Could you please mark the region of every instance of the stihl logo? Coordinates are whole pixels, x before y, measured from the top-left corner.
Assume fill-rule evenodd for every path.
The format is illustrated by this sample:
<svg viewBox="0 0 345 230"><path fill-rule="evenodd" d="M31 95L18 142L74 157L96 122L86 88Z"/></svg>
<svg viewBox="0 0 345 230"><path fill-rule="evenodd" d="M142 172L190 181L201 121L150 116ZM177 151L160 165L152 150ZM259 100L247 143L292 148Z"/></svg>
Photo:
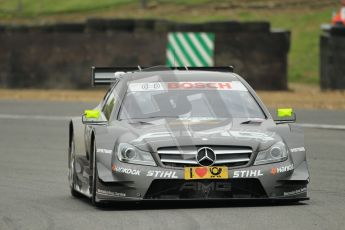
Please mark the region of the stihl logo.
<svg viewBox="0 0 345 230"><path fill-rule="evenodd" d="M234 171L233 178L241 178L258 177L263 176L262 172L260 171L262 170L242 170L240 171Z"/></svg>
<svg viewBox="0 0 345 230"><path fill-rule="evenodd" d="M178 178L178 176L177 176L175 171L164 171L154 170L150 170L148 171L146 176L150 177L159 178Z"/></svg>

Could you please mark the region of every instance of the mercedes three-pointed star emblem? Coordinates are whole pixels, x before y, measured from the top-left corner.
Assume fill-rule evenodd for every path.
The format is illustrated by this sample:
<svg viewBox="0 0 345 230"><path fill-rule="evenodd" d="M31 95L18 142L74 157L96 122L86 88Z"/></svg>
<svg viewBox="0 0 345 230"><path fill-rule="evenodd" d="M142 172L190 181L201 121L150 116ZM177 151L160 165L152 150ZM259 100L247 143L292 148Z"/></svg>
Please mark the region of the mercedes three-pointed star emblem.
<svg viewBox="0 0 345 230"><path fill-rule="evenodd" d="M211 166L215 163L216 159L216 156L214 152L211 148L207 147L203 147L199 149L196 155L196 161L200 164L198 165L205 166Z"/></svg>

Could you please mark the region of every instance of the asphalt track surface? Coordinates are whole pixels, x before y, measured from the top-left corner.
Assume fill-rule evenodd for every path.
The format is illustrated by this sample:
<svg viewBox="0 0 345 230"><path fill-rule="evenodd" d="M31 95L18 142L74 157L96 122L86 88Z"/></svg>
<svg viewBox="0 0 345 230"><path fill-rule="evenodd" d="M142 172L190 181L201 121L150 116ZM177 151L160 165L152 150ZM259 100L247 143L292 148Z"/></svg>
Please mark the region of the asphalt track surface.
<svg viewBox="0 0 345 230"><path fill-rule="evenodd" d="M15 229L31 229L35 230L46 229L93 229L122 229L126 230L133 229L249 229L313 229L341 230L345 228L345 130L305 128L306 139L311 177L311 182L309 186L309 195L312 199L298 204L286 205L272 205L263 203L230 203L232 202L183 203L117 204L100 209L92 206L88 199L78 199L71 197L68 187L67 178L67 118L71 116L80 115L85 108L92 108L93 104L83 103L71 103L20 101L0 101L0 230ZM298 121L304 123L340 125L345 125L345 111L318 111L297 110Z"/></svg>

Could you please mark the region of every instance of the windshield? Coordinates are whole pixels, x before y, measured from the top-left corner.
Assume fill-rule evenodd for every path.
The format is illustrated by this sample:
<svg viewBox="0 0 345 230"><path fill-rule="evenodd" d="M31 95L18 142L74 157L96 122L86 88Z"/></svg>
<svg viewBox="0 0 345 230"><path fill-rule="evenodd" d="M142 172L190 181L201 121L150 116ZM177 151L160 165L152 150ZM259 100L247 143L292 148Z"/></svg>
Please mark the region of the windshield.
<svg viewBox="0 0 345 230"><path fill-rule="evenodd" d="M158 82L152 83L130 83L120 113L120 119L142 119L165 118L173 117L180 119L196 119L200 120L236 118L260 118L264 120L265 116L257 103L242 83L238 81L230 82L168 82L162 83Z"/></svg>

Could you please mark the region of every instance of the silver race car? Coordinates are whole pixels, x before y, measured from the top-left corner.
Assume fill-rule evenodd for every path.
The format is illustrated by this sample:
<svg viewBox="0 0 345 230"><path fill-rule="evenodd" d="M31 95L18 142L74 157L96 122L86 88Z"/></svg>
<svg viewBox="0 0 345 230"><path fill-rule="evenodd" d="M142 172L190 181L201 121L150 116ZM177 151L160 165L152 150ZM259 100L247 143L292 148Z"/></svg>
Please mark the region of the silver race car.
<svg viewBox="0 0 345 230"><path fill-rule="evenodd" d="M73 196L83 195L89 197L95 205L110 201L177 200L253 200L296 201L307 200L307 187L309 176L303 132L299 127L293 124L297 118L291 108L278 108L273 117L248 83L233 71L232 67L212 67L176 68L170 69L166 67L142 68L127 67L99 68L93 67L92 72L92 85L112 85L97 107L86 111L84 115L71 120L69 126L69 145L68 160L70 189Z"/></svg>

